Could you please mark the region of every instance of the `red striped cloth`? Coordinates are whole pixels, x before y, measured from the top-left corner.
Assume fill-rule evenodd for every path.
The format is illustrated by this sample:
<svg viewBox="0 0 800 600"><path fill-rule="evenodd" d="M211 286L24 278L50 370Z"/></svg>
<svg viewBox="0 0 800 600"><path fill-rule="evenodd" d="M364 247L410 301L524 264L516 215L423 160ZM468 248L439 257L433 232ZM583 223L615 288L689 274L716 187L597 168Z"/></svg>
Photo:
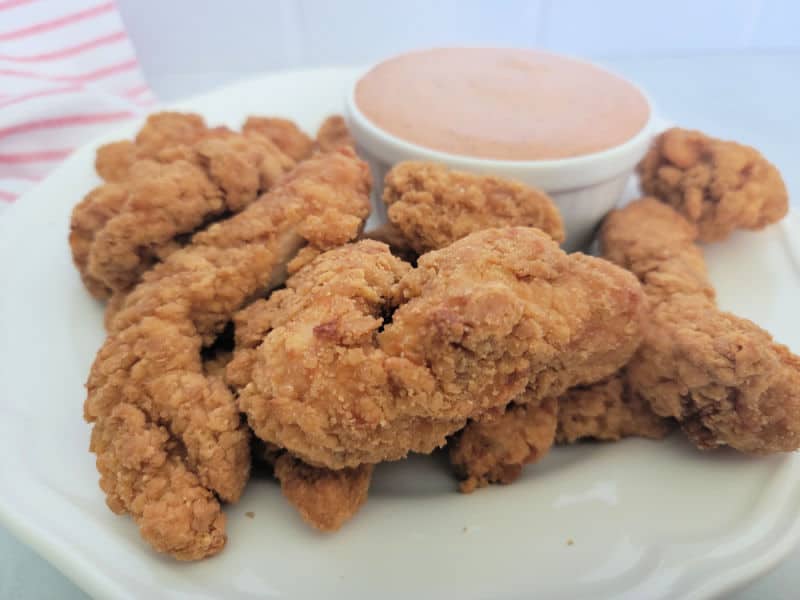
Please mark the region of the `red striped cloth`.
<svg viewBox="0 0 800 600"><path fill-rule="evenodd" d="M141 73L136 57L114 2L99 0L0 0L0 213L16 200L19 195L43 177L78 146L100 133L110 125L146 111L155 100Z"/></svg>

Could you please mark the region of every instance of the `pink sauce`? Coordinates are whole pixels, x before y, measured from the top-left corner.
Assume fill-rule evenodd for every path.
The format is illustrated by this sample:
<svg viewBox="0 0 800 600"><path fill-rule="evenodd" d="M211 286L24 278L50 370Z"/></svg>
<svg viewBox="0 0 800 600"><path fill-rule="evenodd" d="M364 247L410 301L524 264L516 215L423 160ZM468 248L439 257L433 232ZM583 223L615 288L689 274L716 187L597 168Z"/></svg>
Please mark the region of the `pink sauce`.
<svg viewBox="0 0 800 600"><path fill-rule="evenodd" d="M432 149L460 155L507 160L536 160L572 157L608 149L629 140L646 125L650 113L647 100L632 84L596 66L557 55L530 50L478 48L451 48L412 52L385 61L368 72L356 85L355 101L360 111L375 125L401 139Z"/></svg>

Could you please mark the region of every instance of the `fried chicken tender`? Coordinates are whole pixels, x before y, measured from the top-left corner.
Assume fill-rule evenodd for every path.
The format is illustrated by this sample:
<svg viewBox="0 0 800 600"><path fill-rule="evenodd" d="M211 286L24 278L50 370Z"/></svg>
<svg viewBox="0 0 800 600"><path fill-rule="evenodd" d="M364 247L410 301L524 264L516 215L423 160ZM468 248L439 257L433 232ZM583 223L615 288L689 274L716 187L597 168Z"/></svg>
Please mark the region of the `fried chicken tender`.
<svg viewBox="0 0 800 600"><path fill-rule="evenodd" d="M635 436L656 439L664 438L672 429L673 421L656 415L646 401L631 392L622 370L597 383L574 387L556 399L550 398L540 402L528 402L528 391L512 402L502 414L471 422L448 443L450 460L460 480L460 492L468 493L492 483L511 484L517 479L525 465L537 462L546 455L554 443L570 443L587 438L606 441L618 441L624 437Z"/></svg>
<svg viewBox="0 0 800 600"><path fill-rule="evenodd" d="M324 120L317 133L315 143L316 150L320 152L329 152L344 146L355 148L355 142L351 136L343 117L339 115L331 115Z"/></svg>
<svg viewBox="0 0 800 600"><path fill-rule="evenodd" d="M647 295L653 303L658 303L680 294L703 296L712 304L715 300L715 291L709 281L705 262L702 251L695 243L698 229L670 207L651 198L632 202L622 210L614 211L608 215L601 232L601 240L603 257L635 274L640 280Z"/></svg>
<svg viewBox="0 0 800 600"><path fill-rule="evenodd" d="M116 406L106 418L98 422L92 431L91 448L97 456L97 466L101 475L100 486L108 495L108 506L117 514L130 513L139 525L143 537L150 542L157 551L171 554L179 560L196 560L218 553L225 545L225 517L218 502L187 465L178 446L164 427L153 424L141 410L129 404L122 403Z"/></svg>
<svg viewBox="0 0 800 600"><path fill-rule="evenodd" d="M94 189L73 209L69 237L69 242L72 251L73 261L80 274L82 282L92 296L99 299L106 298L111 294L111 290L100 280L89 274L88 269L88 264L93 242L96 232L101 231L108 221L120 213L128 200L128 188L122 184L108 183Z"/></svg>
<svg viewBox="0 0 800 600"><path fill-rule="evenodd" d="M654 196L670 205L698 227L699 240L707 242L724 239L736 229L760 229L783 218L788 210L788 197L785 185L778 170L753 148L733 142L716 139L697 131L672 128L660 135L638 167L642 187L645 193Z"/></svg>
<svg viewBox="0 0 800 600"><path fill-rule="evenodd" d="M672 420L659 417L645 400L631 390L623 370L606 379L594 384L573 388L558 399L559 411L556 438L557 443L572 443L585 438L606 441L617 441L625 437L634 436L655 439L661 439L671 431L673 424Z"/></svg>
<svg viewBox="0 0 800 600"><path fill-rule="evenodd" d="M274 469L275 475L279 479L284 496L298 511L305 522L320 531L329 532L336 531L355 514L366 501L374 465L363 465L350 469L333 470L309 466L286 452L277 458Z"/></svg>
<svg viewBox="0 0 800 600"><path fill-rule="evenodd" d="M538 461L548 453L554 441L557 423L558 404L554 398L528 402L526 398L532 394L527 391L498 416L490 416L478 421L472 421L448 444L450 461L461 481L459 488L462 493L468 493L492 483L510 484L520 476L523 466Z"/></svg>
<svg viewBox="0 0 800 600"><path fill-rule="evenodd" d="M601 238L604 254L612 260L631 269L641 281L650 302L650 313L644 324L642 346L626 368L632 391L648 401L657 415L676 418L694 444L701 448L712 448L726 445L743 452L761 454L794 450L800 447L800 359L752 322L718 309L704 274L702 255L692 242L691 225L666 205L648 197L610 214L603 225ZM650 234L660 230L659 239L653 239Z"/></svg>
<svg viewBox="0 0 800 600"><path fill-rule="evenodd" d="M248 134L259 134L268 138L283 152L297 162L302 161L310 157L314 149L315 142L301 130L291 120L272 117L260 117L252 116L247 118L243 126L243 133Z"/></svg>
<svg viewBox="0 0 800 600"><path fill-rule="evenodd" d="M108 183L95 189L73 211L70 238L74 261L88 289L96 298L106 298L114 292L127 290L137 282L143 273L181 246L179 238L191 233L209 220L227 213L238 212L275 184L282 175L293 167L294 162L265 138L232 134L223 138L208 138L189 146L174 146L162 151L160 161L140 160L131 165L126 179L121 183Z"/></svg>
<svg viewBox="0 0 800 600"><path fill-rule="evenodd" d="M533 228L509 228L481 231L420 259L418 269L411 270L381 243L365 241L324 253L287 281L287 287L237 320L237 349L226 376L239 390L240 405L257 437L286 449L310 465L338 469L403 458L410 452L430 453L470 418L501 408L530 388L533 400L552 397L573 386L607 376L624 364L639 343L639 318L643 308L641 288L630 274L601 259L563 253L547 234ZM383 317L389 308L399 305L388 324ZM249 328L240 322L250 320L258 324Z"/></svg>
<svg viewBox="0 0 800 600"><path fill-rule="evenodd" d="M492 227L513 226L538 227L559 243L564 240L564 230L560 214L553 202L545 193L517 182L490 176L480 176L464 172L454 171L435 163L408 161L395 166L386 174L383 196L389 220L400 232L415 251L420 254L443 247L471 233Z"/></svg>
<svg viewBox="0 0 800 600"><path fill-rule="evenodd" d="M139 159L155 159L160 152L172 146L192 144L200 140L209 131L202 117L196 114L173 112L159 112L149 116L134 141L120 141L104 145L98 149L95 164L98 174L107 181L120 182L127 178L131 166Z"/></svg>
<svg viewBox="0 0 800 600"><path fill-rule="evenodd" d="M304 242L328 249L356 236L369 211L369 168L351 152L343 151L304 162L270 191L239 214L198 234L190 245L176 251L142 278L142 282L119 303L118 310L109 324L110 335L98 353L87 383L86 419L102 430L125 436L118 443L92 442L102 483L112 510L131 513L154 548L182 558L200 558L218 552L224 542L223 521L174 519L160 504L152 509L165 512L156 527L150 525L148 499L192 497L196 488L206 489L209 502L220 511L212 492L227 502L237 500L247 480L250 467L249 432L240 419L236 401L222 379L206 373L200 352L203 344L210 345L240 307L279 283L287 261ZM174 469L182 468L192 476L161 477L157 493L145 493L151 484L148 472L137 472L136 465L118 453L131 444L150 444L147 452ZM114 419L123 411L130 414L143 415L124 420L124 428ZM223 542L210 544L209 539L220 536Z"/></svg>

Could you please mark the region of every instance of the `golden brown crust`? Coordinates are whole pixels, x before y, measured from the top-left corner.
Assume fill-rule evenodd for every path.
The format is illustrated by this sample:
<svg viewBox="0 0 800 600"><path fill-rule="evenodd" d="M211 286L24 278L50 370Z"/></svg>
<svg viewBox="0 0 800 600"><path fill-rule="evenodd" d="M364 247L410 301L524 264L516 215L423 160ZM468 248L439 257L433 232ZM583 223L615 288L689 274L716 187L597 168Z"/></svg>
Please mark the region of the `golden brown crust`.
<svg viewBox="0 0 800 600"><path fill-rule="evenodd" d="M69 242L74 263L86 288L93 297L100 299L108 298L113 291L100 280L88 273L88 264L95 235L105 226L107 222L121 212L128 198L128 191L127 186L111 183L97 187L87 195L73 210L69 236Z"/></svg>
<svg viewBox="0 0 800 600"><path fill-rule="evenodd" d="M644 328L645 341L628 368L631 383L635 390L649 401L656 413L678 419L691 440L700 448L711 448L727 445L743 452L758 454L793 451L800 447L800 357L792 354L785 346L775 343L769 334L750 321L717 309L699 296L678 295L654 308L651 319Z"/></svg>
<svg viewBox="0 0 800 600"><path fill-rule="evenodd" d="M557 421L558 403L552 398L526 403L528 394L523 394L500 415L470 422L448 445L450 461L461 481L459 488L462 493L468 493L492 483L510 484L518 478L524 466L538 461L548 453L554 441Z"/></svg>
<svg viewBox="0 0 800 600"><path fill-rule="evenodd" d="M785 185L777 169L752 147L710 137L698 131L673 128L660 135L638 167L642 187L645 192L669 204L691 222L697 225L701 241L723 240L736 229L760 229L783 218L788 210L788 197Z"/></svg>
<svg viewBox="0 0 800 600"><path fill-rule="evenodd" d="M602 227L601 238L604 254L619 264L631 269L643 284L650 303L650 316L644 321L642 346L627 367L628 378L633 391L647 400L658 415L675 418L696 445L704 449L727 445L744 452L759 454L796 450L800 442L800 359L752 322L717 309L705 272L702 254L692 242L691 226L670 209L651 198L640 200L610 215Z"/></svg>
<svg viewBox="0 0 800 600"><path fill-rule="evenodd" d="M142 281L132 292L114 302L117 310L109 323L110 335L98 354L89 376L85 415L101 431L117 431L120 406L130 406L136 414L124 422L127 437L145 446L149 439L170 470L161 477L159 494L169 498L191 497L205 490L204 514L220 510L212 491L228 502L237 500L246 482L250 466L249 434L230 391L220 378L208 374L200 356L201 344L211 344L236 310L278 283L286 263L304 240L324 249L356 236L369 210L369 169L350 152L340 152L305 162L273 189L240 214L215 225L195 237L192 244L172 253L166 260L145 274ZM147 484L148 476L118 453L127 447L109 442L93 444L111 507L132 513L141 526L143 536L156 547L182 558L200 558L220 551L222 543L208 543L211 538L224 540L223 521L203 519L204 528L187 530L183 523L169 524L171 505L148 507L150 496L136 491ZM133 493L123 493L113 483L116 469ZM158 511L158 523L153 524L147 516Z"/></svg>
<svg viewBox="0 0 800 600"><path fill-rule="evenodd" d="M350 469L332 470L310 466L286 453L276 458L274 471L281 484L283 495L298 511L305 522L320 531L329 532L337 531L346 522L351 519L364 503L367 497L373 469L373 465L363 465Z"/></svg>
<svg viewBox="0 0 800 600"><path fill-rule="evenodd" d="M186 237L209 220L228 212L239 212L275 183L294 163L273 144L260 136L248 137L231 132L221 137L207 137L191 145L171 146L161 149L154 160L138 160L131 165L125 179L120 183L108 183L94 190L75 209L72 216L70 240L76 265L91 292L99 298L107 298L112 292L126 291L138 281L142 274L182 245L181 236ZM107 209L113 196L113 212Z"/></svg>
<svg viewBox="0 0 800 600"><path fill-rule="evenodd" d="M571 386L608 376L624 364L638 345L642 292L630 274L600 259L563 253L547 235L530 227L487 230L468 237L443 250L425 255L414 271L390 254L386 246L368 240L323 254L286 282L288 287L236 319L237 351L226 375L240 389L240 404L257 436L287 449L309 464L336 469L404 457L409 451L430 452L469 419L506 404L530 387L539 399L559 394ZM385 325L381 312L399 303L390 324Z"/></svg>
<svg viewBox="0 0 800 600"><path fill-rule="evenodd" d="M257 134L265 136L283 152L297 162L304 160L310 157L314 149L314 141L307 135L293 122L283 118L250 116L243 125L243 132L248 135Z"/></svg>
<svg viewBox="0 0 800 600"><path fill-rule="evenodd" d="M97 150L95 162L95 167L96 171L101 178L108 182L119 182L123 181L127 178L130 168L137 159L137 150L135 142L131 140L122 140L103 145Z"/></svg>
<svg viewBox="0 0 800 600"><path fill-rule="evenodd" d="M350 134L345 121L343 117L339 115L331 115L324 120L317 133L315 143L316 150L320 152L329 152L341 147L348 147L355 148L355 142Z"/></svg>
<svg viewBox="0 0 800 600"><path fill-rule="evenodd" d="M695 244L697 229L670 207L659 202L654 198L643 198L626 206L623 210L612 211L605 219L600 234L603 257L634 273L642 283L646 293L652 302L658 302L679 293L704 296L713 302L716 294L709 281L702 250Z"/></svg>
<svg viewBox="0 0 800 600"><path fill-rule="evenodd" d="M202 117L196 114L164 111L150 115L134 141L123 141L107 144L98 148L95 164L98 174L107 181L120 182L127 179L130 167L139 159L156 159L159 153L173 146L190 145L198 141L209 132Z"/></svg>
<svg viewBox="0 0 800 600"><path fill-rule="evenodd" d="M564 240L564 230L560 214L551 199L543 192L514 181L450 170L440 164L410 161L395 165L386 176L383 198L388 208L388 220L398 229L413 249L420 254L443 247L471 233L492 227L513 226L538 227L559 243Z"/></svg>
<svg viewBox="0 0 800 600"><path fill-rule="evenodd" d="M97 423L92 432L90 449L97 455L97 469L101 476L100 487L106 493L109 508L119 514L129 513L140 527L142 535L157 551L167 553L180 560L196 560L219 553L225 545L225 517L213 495L186 465L167 430L150 422L142 411L127 403L119 403L111 412L108 417Z"/></svg>
<svg viewBox="0 0 800 600"><path fill-rule="evenodd" d="M645 400L633 392L628 384L624 370L604 380L587 386L580 386L572 389L558 399L559 411L556 438L557 443L572 443L585 438L606 441L617 441L625 437L633 436L657 439L665 437L673 427L673 422L656 414Z"/></svg>

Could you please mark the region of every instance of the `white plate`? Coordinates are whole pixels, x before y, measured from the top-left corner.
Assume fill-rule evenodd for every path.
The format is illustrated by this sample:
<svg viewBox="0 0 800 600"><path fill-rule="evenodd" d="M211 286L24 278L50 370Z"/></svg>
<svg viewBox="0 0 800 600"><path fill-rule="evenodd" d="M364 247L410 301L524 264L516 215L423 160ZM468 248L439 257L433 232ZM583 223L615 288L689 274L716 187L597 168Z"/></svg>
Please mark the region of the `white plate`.
<svg viewBox="0 0 800 600"><path fill-rule="evenodd" d="M70 261L66 239L71 208L97 181L92 168L96 143L77 152L2 219L0 234L0 517L8 527L92 595L104 598L167 597L171 598L336 597L348 598L529 597L566 598L706 598L749 580L774 565L800 537L800 462L797 454L753 460L730 452L699 453L677 435L662 443L632 440L617 444L559 448L514 485L459 495L442 459L423 457L379 467L369 501L360 514L336 535L321 535L310 530L280 496L278 485L268 480L253 480L240 504L229 508L229 544L220 557L194 564L180 564L151 552L129 518L115 516L105 507L92 457L87 451L90 428L82 421L83 382L103 336L101 306L88 298ZM791 240L799 238L800 227L794 218L758 234L737 234L729 242L708 247L707 256L722 306L759 322L800 352L800 319L795 308L800 289L800 253ZM354 70L318 70L279 74L241 83L179 105L204 114L210 122L238 126L247 114L285 114L312 132L326 114L341 110L344 91ZM139 124L132 124L102 141L131 136Z"/></svg>

